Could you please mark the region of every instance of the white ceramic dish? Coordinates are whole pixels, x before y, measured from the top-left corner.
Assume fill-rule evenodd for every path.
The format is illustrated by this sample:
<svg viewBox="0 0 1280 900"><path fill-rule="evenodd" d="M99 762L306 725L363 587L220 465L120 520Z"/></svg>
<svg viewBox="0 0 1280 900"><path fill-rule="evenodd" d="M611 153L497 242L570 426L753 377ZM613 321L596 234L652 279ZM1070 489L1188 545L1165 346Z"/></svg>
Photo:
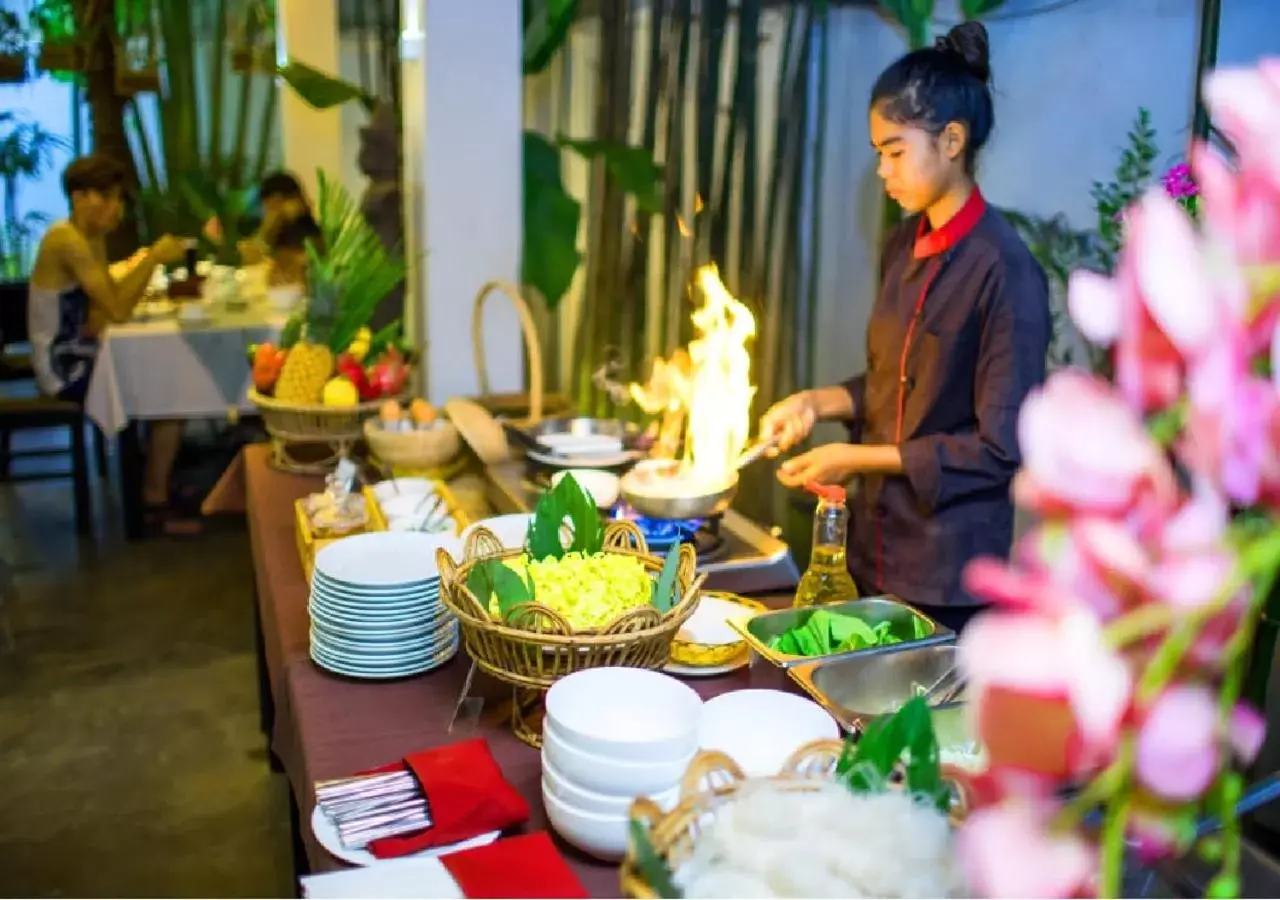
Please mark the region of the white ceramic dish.
<svg viewBox="0 0 1280 900"><path fill-rule="evenodd" d="M662 761L685 758L695 751L698 745L703 702L692 688L665 674L645 669L621 667L602 667L578 671L556 681L546 694L546 718L566 745L587 753L621 761Z"/></svg>
<svg viewBox="0 0 1280 900"><path fill-rule="evenodd" d="M572 475L576 482L591 495L599 509L611 509L617 504L620 488L620 478L615 474L604 470L576 468L578 469L564 469L553 474L550 480L553 487L567 476Z"/></svg>
<svg viewBox="0 0 1280 900"><path fill-rule="evenodd" d="M560 836L586 854L606 862L618 862L625 854L628 842L629 820L627 813L607 815L593 814L578 810L547 791L544 785L543 798L549 823Z"/></svg>
<svg viewBox="0 0 1280 900"><path fill-rule="evenodd" d="M627 450L616 453L592 455L573 455L547 454L531 449L526 451L527 458L546 466L554 468L599 469L609 469L629 464L641 458L641 451Z"/></svg>
<svg viewBox="0 0 1280 900"><path fill-rule="evenodd" d="M751 689L728 692L704 703L699 740L700 749L721 751L734 759L749 777L766 777L777 773L790 755L801 746L815 740L841 738L841 729L834 719L814 701L785 691Z"/></svg>
<svg viewBox="0 0 1280 900"><path fill-rule="evenodd" d="M327 545L317 552L314 569L332 582L359 587L389 587L439 578L435 550L443 547L453 555L459 555L458 538L451 535L431 535L415 532L370 532L350 536Z"/></svg>
<svg viewBox="0 0 1280 900"><path fill-rule="evenodd" d="M397 497L416 496L420 499L423 494L436 494L436 487L430 480L423 478L406 477L386 480L374 484L371 488L381 507L385 509L385 503Z"/></svg>
<svg viewBox="0 0 1280 900"><path fill-rule="evenodd" d="M524 546L528 528L534 517L532 514L510 514L482 519L465 528L461 537L464 548L469 535L480 526L492 532L500 541L504 549L518 549Z"/></svg>
<svg viewBox="0 0 1280 900"><path fill-rule="evenodd" d="M553 764L543 756L543 778L542 783L544 794L552 794L570 808L590 814L618 816L627 816L636 793L607 794L583 788L555 770ZM650 794L650 798L665 810L672 808L679 799L680 791L679 784L674 784L666 791Z"/></svg>
<svg viewBox="0 0 1280 900"><path fill-rule="evenodd" d="M558 773L584 789L611 795L623 794L644 795L664 792L681 779L696 752L682 758L654 761L625 761L585 752L566 743L557 733L554 725L544 722L543 731L543 753Z"/></svg>
<svg viewBox="0 0 1280 900"><path fill-rule="evenodd" d="M385 499L379 499L379 505L385 517L394 518L413 516L423 516L429 513L439 514L442 510L433 507L438 502L434 499L434 492L428 493L403 494Z"/></svg>
<svg viewBox="0 0 1280 900"><path fill-rule="evenodd" d="M314 835L321 846L336 858L357 866L368 866L385 864L391 860L380 860L367 850L346 848L342 844L336 828L320 807L316 804L311 817L311 824ZM455 844L427 849L398 859L429 859L439 857L457 851L487 845L497 840L500 835L500 831L493 831Z"/></svg>
<svg viewBox="0 0 1280 900"><path fill-rule="evenodd" d="M701 678L721 675L730 673L747 666L750 662L750 649L748 648L739 656L722 665L706 667L689 666L671 662L664 666L662 671L674 676L682 678Z"/></svg>

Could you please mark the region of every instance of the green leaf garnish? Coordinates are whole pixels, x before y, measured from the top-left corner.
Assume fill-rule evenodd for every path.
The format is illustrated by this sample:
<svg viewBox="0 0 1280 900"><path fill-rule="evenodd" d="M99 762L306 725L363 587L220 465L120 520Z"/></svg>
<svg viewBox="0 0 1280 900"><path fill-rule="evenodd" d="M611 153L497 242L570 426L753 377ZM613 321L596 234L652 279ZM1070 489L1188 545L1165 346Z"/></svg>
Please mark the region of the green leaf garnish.
<svg viewBox="0 0 1280 900"><path fill-rule="evenodd" d="M636 819L631 819L629 824L630 836L635 855L637 869L659 898L670 900L680 900L682 893L675 883L674 876L668 864L658 854L652 844L649 833L644 824Z"/></svg>
<svg viewBox="0 0 1280 900"><path fill-rule="evenodd" d="M516 606L532 602L534 598L534 593L531 575L527 581L497 558L478 562L468 575L467 586L487 610L494 596L497 597L500 618L505 621Z"/></svg>
<svg viewBox="0 0 1280 900"><path fill-rule="evenodd" d="M928 627L919 617L912 616L910 630L907 634L895 633L892 623L885 620L873 625L853 614L837 614L821 608L811 612L801 623L770 639L768 643L770 648L787 655L807 657L822 656L896 644L908 640L917 640L927 635Z"/></svg>
<svg viewBox="0 0 1280 900"><path fill-rule="evenodd" d="M922 696L912 698L893 714L879 717L867 724L860 739L848 738L836 769L836 774L851 791L859 794L886 790L896 766L905 760L905 787L910 794L926 798L941 812L948 812L951 802L950 789L942 779L939 750L930 709Z"/></svg>
<svg viewBox="0 0 1280 900"><path fill-rule="evenodd" d="M604 528L594 500L576 481L572 475L567 475L539 499L527 537L527 550L533 560L562 559L566 552L577 552L588 555L600 552L604 539ZM562 541L561 533L566 518L570 522L573 531L571 545L566 549Z"/></svg>
<svg viewBox="0 0 1280 900"><path fill-rule="evenodd" d="M658 579L654 583L651 598L652 605L660 612L666 614L676 603L675 588L676 578L679 566L681 544L677 542L671 546L666 555L663 566Z"/></svg>

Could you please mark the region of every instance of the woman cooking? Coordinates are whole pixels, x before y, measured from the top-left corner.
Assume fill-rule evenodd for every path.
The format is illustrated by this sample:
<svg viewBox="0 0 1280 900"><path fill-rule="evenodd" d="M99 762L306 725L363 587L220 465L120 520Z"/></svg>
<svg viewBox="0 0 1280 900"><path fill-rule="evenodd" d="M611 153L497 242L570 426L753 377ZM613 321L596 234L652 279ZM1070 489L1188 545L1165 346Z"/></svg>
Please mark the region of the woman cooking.
<svg viewBox="0 0 1280 900"><path fill-rule="evenodd" d="M849 426L851 442L821 446L783 462L777 475L786 486L799 487L811 481L840 484L861 475L861 489L851 500L849 567L863 595L891 592L959 632L979 608L960 583L965 564L977 555L1007 556L1012 541L1013 513L1009 488L1020 462L1016 430L1018 412L1029 391L1043 380L1051 328L1047 284L1042 270L1006 219L987 205L974 181L975 160L994 127L986 30L981 24L970 21L954 28L933 47L910 52L885 70L874 86L870 107L870 135L887 193L911 215L886 240L880 266L881 282L867 330L867 371L839 385L803 391L779 402L766 413L760 429L784 451L806 438L818 420L841 420Z"/></svg>

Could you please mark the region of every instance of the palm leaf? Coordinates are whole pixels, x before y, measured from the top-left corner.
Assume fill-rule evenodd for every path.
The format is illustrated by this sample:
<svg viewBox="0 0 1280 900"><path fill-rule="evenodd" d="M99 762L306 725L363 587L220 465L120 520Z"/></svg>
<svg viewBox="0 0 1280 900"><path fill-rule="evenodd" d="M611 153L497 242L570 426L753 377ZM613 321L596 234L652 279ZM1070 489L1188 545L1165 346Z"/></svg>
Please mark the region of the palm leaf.
<svg viewBox="0 0 1280 900"><path fill-rule="evenodd" d="M311 324L318 333L315 338L337 353L346 348L359 330L368 323L378 305L404 279L405 265L399 254L389 252L360 211L356 202L343 186L320 171L318 175L317 223L320 233L320 246L309 243L307 248L309 281L313 302L319 301Z"/></svg>

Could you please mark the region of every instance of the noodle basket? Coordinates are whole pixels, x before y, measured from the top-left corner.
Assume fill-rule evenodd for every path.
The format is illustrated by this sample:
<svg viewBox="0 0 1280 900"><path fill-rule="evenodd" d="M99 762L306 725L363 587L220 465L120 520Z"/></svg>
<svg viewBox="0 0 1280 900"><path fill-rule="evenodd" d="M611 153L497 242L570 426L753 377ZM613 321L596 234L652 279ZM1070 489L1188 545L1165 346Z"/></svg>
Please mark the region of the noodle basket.
<svg viewBox="0 0 1280 900"><path fill-rule="evenodd" d="M665 614L649 604L628 610L599 629L575 630L560 612L536 602L522 604L511 610L505 621L497 621L467 585L467 578L478 563L493 559L517 559L524 549L504 549L495 534L480 526L468 537L463 562L456 562L445 549L437 550L442 602L458 618L465 649L480 670L515 688L513 727L518 738L534 746L541 746L541 725L537 711L544 693L557 679L583 669L612 666L659 669L668 663L676 634L698 605L699 593L690 589L695 577L696 556L692 546L681 546L675 584L676 603ZM650 553L642 533L631 522L611 522L605 527L603 553L637 558L651 577L658 577L665 560Z"/></svg>
<svg viewBox="0 0 1280 900"><path fill-rule="evenodd" d="M735 802L740 786L749 781L769 780L789 792L814 792L830 784L843 751L845 741L825 738L799 747L783 765L778 775L765 779L749 779L731 757L719 751L703 751L694 758L681 781L679 802L667 813L647 797L637 797L631 805L630 818L640 822L646 828L654 851L673 873L691 856L700 834L714 822L717 814ZM646 900L660 896L642 873L633 841L629 840L627 853L619 869L622 896ZM949 815L954 826L961 821L967 809L967 778L951 766L942 766L943 776L957 788L958 798Z"/></svg>

